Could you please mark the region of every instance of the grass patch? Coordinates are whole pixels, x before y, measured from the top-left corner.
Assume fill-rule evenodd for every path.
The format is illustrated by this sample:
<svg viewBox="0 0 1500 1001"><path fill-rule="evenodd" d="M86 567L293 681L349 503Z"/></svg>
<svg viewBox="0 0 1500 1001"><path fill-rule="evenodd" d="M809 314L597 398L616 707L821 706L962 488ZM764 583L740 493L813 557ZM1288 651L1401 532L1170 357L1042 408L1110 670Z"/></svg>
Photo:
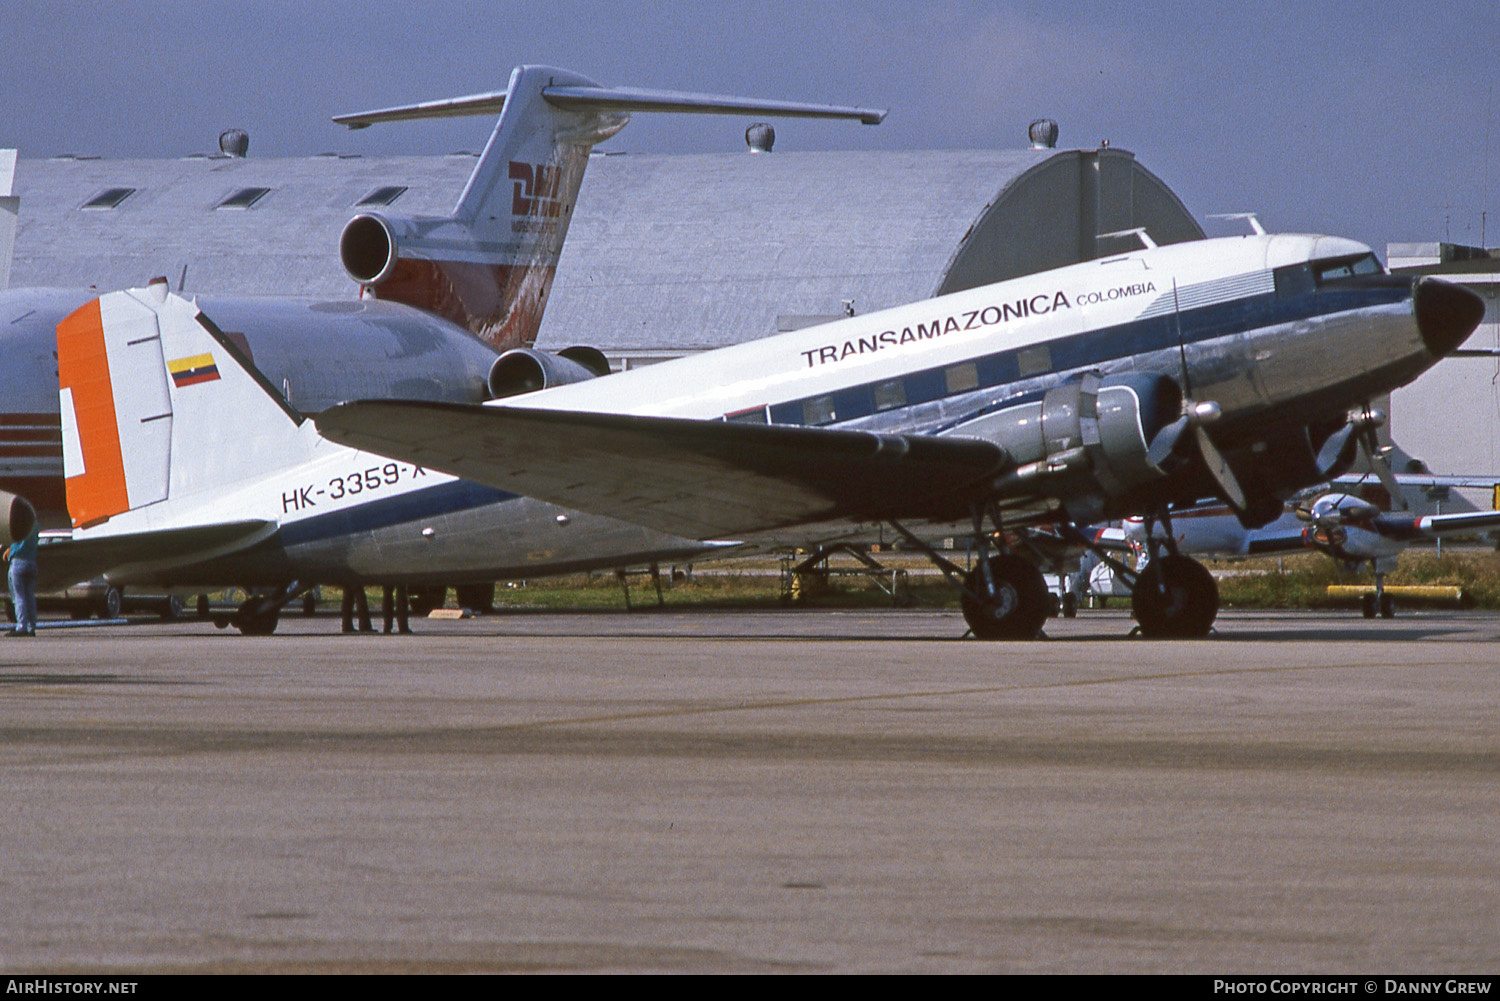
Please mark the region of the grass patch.
<svg viewBox="0 0 1500 1001"><path fill-rule="evenodd" d="M1233 562L1212 561L1209 568L1232 573L1219 579L1221 602L1224 607L1255 608L1309 608L1348 607L1348 602L1329 599L1326 588L1334 584L1373 585L1374 577L1367 565L1356 572L1342 571L1332 558L1309 552L1286 557L1279 562L1274 558ZM1500 609L1500 555L1492 551L1450 551L1439 557L1435 551L1408 552L1401 557L1397 570L1387 575L1388 585L1441 585L1462 587L1477 608Z"/></svg>

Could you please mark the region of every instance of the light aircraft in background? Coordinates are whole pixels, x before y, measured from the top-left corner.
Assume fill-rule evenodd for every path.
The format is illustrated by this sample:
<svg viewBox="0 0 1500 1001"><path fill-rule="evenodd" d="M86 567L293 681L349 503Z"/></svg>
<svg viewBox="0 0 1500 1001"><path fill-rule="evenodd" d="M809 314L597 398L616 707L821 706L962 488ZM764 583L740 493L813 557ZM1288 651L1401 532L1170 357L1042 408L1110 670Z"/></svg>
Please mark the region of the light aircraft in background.
<svg viewBox="0 0 1500 1001"><path fill-rule="evenodd" d="M1223 504L1210 504L1173 511L1169 520L1172 539L1180 552L1209 557L1264 556L1311 550L1321 552L1352 568L1368 562L1374 574L1374 591L1363 598L1362 610L1366 618L1394 616L1394 597L1385 590L1385 576L1395 569L1400 555L1412 544L1446 538L1491 535L1500 530L1500 510L1417 516L1388 509L1361 495L1359 479L1347 476L1304 502L1293 503L1277 520L1260 527L1247 527ZM1134 516L1123 521L1122 540L1140 547L1165 538L1166 526L1161 522ZM1404 474L1396 478L1405 485L1494 487L1495 479ZM1384 486L1376 492L1389 503Z"/></svg>
<svg viewBox="0 0 1500 1001"><path fill-rule="evenodd" d="M507 576L691 556L721 546L780 547L868 537L884 522L960 583L968 624L980 638L1035 637L1051 606L1040 572L1014 553L989 549L1005 529L1043 522L1074 526L1168 507L1216 491L1248 520L1349 460L1369 424L1367 400L1415 377L1468 337L1484 312L1477 295L1438 280L1390 278L1364 245L1333 237L1256 235L1143 249L633 371L525 394L523 406L373 400L335 406L307 423L250 369L211 320L164 285L104 296L58 325L60 384L74 554L103 559L112 575L173 585L199 575L281 585L280 597L241 611L241 628L263 632L282 602L311 582ZM1219 606L1213 577L1166 539L1133 595L1133 610L1148 636L1203 636ZM967 575L924 541L952 534L966 523L981 557ZM257 431L232 442L222 432L231 412Z"/></svg>
<svg viewBox="0 0 1500 1001"><path fill-rule="evenodd" d="M272 387L297 409L310 413L352 398L387 397L476 402L543 385L588 378L608 370L601 354L585 345L554 354L531 350L593 144L618 132L636 111L828 118L877 123L885 112L863 108L604 86L570 71L542 66L516 67L504 91L342 116L336 120L355 129L381 122L459 115L498 115L494 130L453 211L445 217L411 217L361 211L345 226L338 249L347 271L365 295L340 300L204 295L199 301ZM0 417L0 489L28 497L47 526L66 525L54 334L59 321L99 294L88 289L0 289L0 395L6 402ZM226 446L254 431L244 423L224 440Z"/></svg>

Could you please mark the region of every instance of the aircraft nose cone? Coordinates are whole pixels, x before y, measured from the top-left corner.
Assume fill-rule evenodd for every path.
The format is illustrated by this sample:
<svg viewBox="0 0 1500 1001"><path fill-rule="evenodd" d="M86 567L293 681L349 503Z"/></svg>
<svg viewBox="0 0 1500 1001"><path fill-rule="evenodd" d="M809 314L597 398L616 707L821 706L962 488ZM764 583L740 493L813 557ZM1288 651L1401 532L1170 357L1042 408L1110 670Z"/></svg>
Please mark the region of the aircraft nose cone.
<svg viewBox="0 0 1500 1001"><path fill-rule="evenodd" d="M1416 280L1414 292L1414 308L1420 334L1429 352L1438 357L1443 357L1463 343L1482 320L1485 310L1484 302L1478 295L1459 285L1428 277Z"/></svg>

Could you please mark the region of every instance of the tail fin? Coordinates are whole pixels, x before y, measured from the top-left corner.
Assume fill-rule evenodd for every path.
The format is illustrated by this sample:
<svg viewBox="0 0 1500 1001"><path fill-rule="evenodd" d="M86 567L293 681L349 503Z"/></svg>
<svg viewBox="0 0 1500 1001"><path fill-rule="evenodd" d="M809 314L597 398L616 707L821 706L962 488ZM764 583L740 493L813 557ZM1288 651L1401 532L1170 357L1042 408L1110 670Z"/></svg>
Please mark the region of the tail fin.
<svg viewBox="0 0 1500 1001"><path fill-rule="evenodd" d="M199 497L307 460L317 435L194 304L169 292L165 279L157 279L147 288L110 293L79 308L57 325L58 365L67 505L74 527L91 527L125 512L172 500Z"/></svg>
<svg viewBox="0 0 1500 1001"><path fill-rule="evenodd" d="M334 120L355 129L386 121L499 113L495 129L452 215L445 217L401 217L372 213L359 214L343 229L339 251L348 274L378 296L435 312L464 326L502 351L534 343L591 147L621 130L634 110L857 119L866 124L878 124L886 112L870 109L627 88L605 88L577 74L546 66L521 66L513 71L506 91L340 116Z"/></svg>
<svg viewBox="0 0 1500 1001"><path fill-rule="evenodd" d="M13 194L13 179L17 153L16 149L0 149L0 291L8 288L13 258L14 244L18 220L19 198Z"/></svg>

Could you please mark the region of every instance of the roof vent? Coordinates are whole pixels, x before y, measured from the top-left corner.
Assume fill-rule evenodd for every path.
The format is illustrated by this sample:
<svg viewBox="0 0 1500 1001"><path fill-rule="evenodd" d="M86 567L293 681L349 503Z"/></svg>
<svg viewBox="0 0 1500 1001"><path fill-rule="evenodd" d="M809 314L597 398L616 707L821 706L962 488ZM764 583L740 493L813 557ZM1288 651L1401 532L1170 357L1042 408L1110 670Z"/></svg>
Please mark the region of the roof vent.
<svg viewBox="0 0 1500 1001"><path fill-rule="evenodd" d="M247 131L237 128L233 128L223 131L219 136L219 147L224 154L231 157L244 158L248 151L249 137Z"/></svg>
<svg viewBox="0 0 1500 1001"><path fill-rule="evenodd" d="M1056 147L1060 128L1055 120L1043 118L1032 121L1028 128L1028 138L1033 149L1051 149Z"/></svg>
<svg viewBox="0 0 1500 1001"><path fill-rule="evenodd" d="M745 140L751 153L771 153L775 140L775 130L770 124L762 122L750 124L745 133Z"/></svg>

